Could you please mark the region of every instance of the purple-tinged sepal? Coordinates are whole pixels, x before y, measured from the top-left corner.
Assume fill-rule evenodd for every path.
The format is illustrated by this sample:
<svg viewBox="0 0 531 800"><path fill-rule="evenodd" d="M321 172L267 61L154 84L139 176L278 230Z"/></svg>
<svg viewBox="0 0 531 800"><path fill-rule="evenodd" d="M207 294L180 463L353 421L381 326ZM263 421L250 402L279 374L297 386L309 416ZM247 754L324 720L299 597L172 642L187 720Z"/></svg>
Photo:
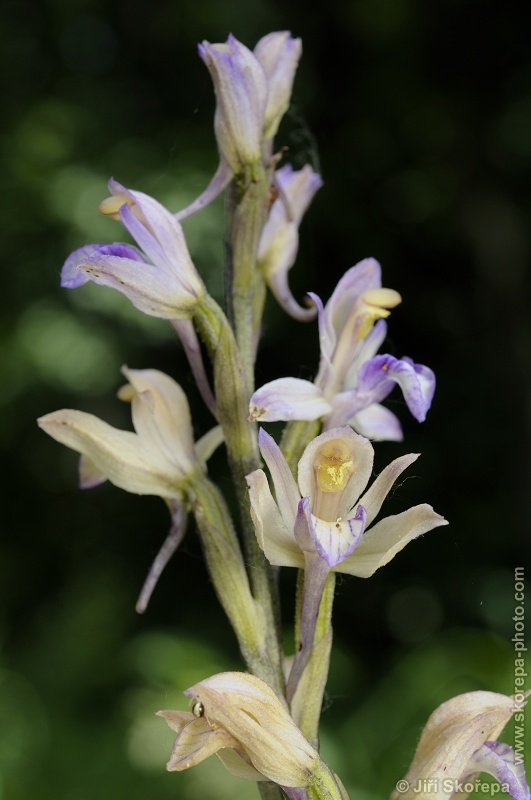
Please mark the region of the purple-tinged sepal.
<svg viewBox="0 0 531 800"><path fill-rule="evenodd" d="M289 163L275 173L274 183L278 193L272 205L262 232L258 249L257 264L274 296L287 313L299 321L307 321L313 319L317 312L316 307L304 308L299 305L291 293L288 282L288 273L295 262L298 253L299 239L298 230L304 214L315 194L322 185L322 178L307 164L302 170L294 171Z"/></svg>
<svg viewBox="0 0 531 800"><path fill-rule="evenodd" d="M127 259L147 263L137 248L131 245L116 243L112 244L106 243L96 243L81 247L71 253L62 267L60 284L62 288L74 289L87 283L91 278L81 267L90 260L95 264L101 263L106 258L110 256L117 258Z"/></svg>
<svg viewBox="0 0 531 800"><path fill-rule="evenodd" d="M435 390L436 379L433 371L424 365L414 363L410 358L406 357L399 359L387 354L378 355L362 364L358 372L358 379L357 392L359 397L372 398L366 405L383 400L392 390L395 384L399 385L411 414L420 422L424 421L431 404Z"/></svg>
<svg viewBox="0 0 531 800"><path fill-rule="evenodd" d="M265 384L251 396L249 410L249 421L306 420L314 420L329 414L332 408L324 397L321 389L311 382L302 379L292 378L281 378Z"/></svg>
<svg viewBox="0 0 531 800"><path fill-rule="evenodd" d="M217 142L221 159L227 163L235 175L243 172L246 166L259 162L261 158L261 148L268 89L266 76L263 68L253 53L231 34L226 43L212 44L206 41L199 45L199 54L210 72L214 85L217 101L214 124Z"/></svg>
<svg viewBox="0 0 531 800"><path fill-rule="evenodd" d="M263 137L265 141L272 139L276 133L281 120L289 106L295 74L302 51L302 44L301 39L292 37L289 31L272 32L264 37L257 43L253 53L266 74L268 88L267 99L263 130Z"/></svg>

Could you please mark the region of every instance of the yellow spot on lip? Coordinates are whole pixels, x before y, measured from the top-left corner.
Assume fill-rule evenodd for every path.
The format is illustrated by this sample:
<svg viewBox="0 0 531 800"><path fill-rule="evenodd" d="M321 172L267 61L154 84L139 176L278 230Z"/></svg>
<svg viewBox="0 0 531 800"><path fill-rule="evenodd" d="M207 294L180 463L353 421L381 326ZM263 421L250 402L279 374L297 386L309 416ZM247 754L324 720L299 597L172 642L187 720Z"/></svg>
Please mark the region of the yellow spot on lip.
<svg viewBox="0 0 531 800"><path fill-rule="evenodd" d="M354 471L354 465L350 455L350 451L346 444L342 440L338 439L326 443L321 449L314 463L316 479L319 489L324 492L333 493L337 493L343 490Z"/></svg>

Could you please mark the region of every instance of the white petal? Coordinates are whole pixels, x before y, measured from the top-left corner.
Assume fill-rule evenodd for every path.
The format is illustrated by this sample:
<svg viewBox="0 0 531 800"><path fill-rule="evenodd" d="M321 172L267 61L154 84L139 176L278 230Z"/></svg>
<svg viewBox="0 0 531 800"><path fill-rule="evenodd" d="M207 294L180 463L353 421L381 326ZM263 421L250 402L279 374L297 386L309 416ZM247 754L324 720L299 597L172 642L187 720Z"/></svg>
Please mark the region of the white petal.
<svg viewBox="0 0 531 800"><path fill-rule="evenodd" d="M200 438L195 444L196 456L204 469L207 461L224 440L224 436L222 428L220 425L214 427Z"/></svg>
<svg viewBox="0 0 531 800"><path fill-rule="evenodd" d="M293 531L298 504L300 497L299 491L290 469L279 447L270 435L261 428L259 434L259 444L262 455L270 472L274 485L276 501L286 527L289 531Z"/></svg>
<svg viewBox="0 0 531 800"><path fill-rule="evenodd" d="M435 512L428 504L421 504L397 515L388 517L382 520L365 533L355 552L338 566L337 571L361 577L369 577L379 568L386 564L412 540L424 533L439 526L449 524L446 520Z"/></svg>
<svg viewBox="0 0 531 800"><path fill-rule="evenodd" d="M272 565L304 568L304 557L294 538L293 527L290 532L286 527L278 508L271 494L265 473L261 469L249 474L247 478L251 507L251 513L258 542L266 557Z"/></svg>
<svg viewBox="0 0 531 800"><path fill-rule="evenodd" d="M309 381L295 378L280 378L265 384L252 395L250 403L250 419L254 421L263 421L316 420L330 412L331 407L323 395L322 390Z"/></svg>
<svg viewBox="0 0 531 800"><path fill-rule="evenodd" d="M360 499L360 504L364 506L367 512L367 526L370 525L377 515L385 499L391 488L397 479L408 466L418 459L419 454L409 454L398 458L391 462L378 476L369 489Z"/></svg>
<svg viewBox="0 0 531 800"><path fill-rule="evenodd" d="M169 376L157 370L135 370L124 367L122 371L136 392L132 401L132 414L134 427L140 437L161 452L171 464L185 476L192 470L196 463L196 459L189 406L186 396L181 387Z"/></svg>
<svg viewBox="0 0 531 800"><path fill-rule="evenodd" d="M226 769L234 776L248 780L261 781L266 781L270 779L265 776L256 770L249 764L232 748L223 748L215 754Z"/></svg>
<svg viewBox="0 0 531 800"><path fill-rule="evenodd" d="M85 489L94 488L107 480L107 476L99 470L93 462L86 456L82 454L79 461L79 484L81 489Z"/></svg>
<svg viewBox="0 0 531 800"><path fill-rule="evenodd" d="M47 433L61 443L86 456L92 461L98 470L117 486L132 493L165 497L179 497L181 493L178 489L179 477L177 473L170 473L166 463L155 450L141 442L136 434L116 429L91 414L75 410L64 409L47 415L38 420L39 426Z"/></svg>
<svg viewBox="0 0 531 800"><path fill-rule="evenodd" d="M357 431L364 436L374 441L402 441L403 437L402 429L399 420L393 413L380 404L374 403L358 412L349 420L349 424Z"/></svg>

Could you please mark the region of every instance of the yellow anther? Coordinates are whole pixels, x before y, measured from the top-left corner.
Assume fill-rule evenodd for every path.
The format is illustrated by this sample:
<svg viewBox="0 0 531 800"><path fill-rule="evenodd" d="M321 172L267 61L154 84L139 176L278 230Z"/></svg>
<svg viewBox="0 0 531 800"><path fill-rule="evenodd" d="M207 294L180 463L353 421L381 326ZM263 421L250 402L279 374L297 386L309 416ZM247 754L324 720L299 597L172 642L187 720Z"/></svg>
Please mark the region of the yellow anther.
<svg viewBox="0 0 531 800"><path fill-rule="evenodd" d="M125 402L131 402L135 396L137 392L131 384L125 384L118 390L117 394L117 398Z"/></svg>
<svg viewBox="0 0 531 800"><path fill-rule="evenodd" d="M134 204L134 200L124 193L118 193L120 194L110 196L102 201L99 205L98 209L101 214L112 217L114 219L119 220L119 215L118 213L121 207L125 204L131 206Z"/></svg>
<svg viewBox="0 0 531 800"><path fill-rule="evenodd" d="M393 289L381 288L366 290L362 296L365 303L370 306L376 306L384 308L393 308L400 304L402 300L401 295Z"/></svg>
<svg viewBox="0 0 531 800"><path fill-rule="evenodd" d="M354 465L350 456L350 452L346 444L341 440L332 440L324 445L321 449L314 463L315 474L318 487L322 492L333 493L337 493L343 490L354 471Z"/></svg>
<svg viewBox="0 0 531 800"><path fill-rule="evenodd" d="M388 317L390 313L387 309L394 308L400 303L402 299L400 294L394 290L385 288L367 290L361 297L363 305L363 310L361 316L361 320L357 332L357 337L363 340L370 332L377 319Z"/></svg>

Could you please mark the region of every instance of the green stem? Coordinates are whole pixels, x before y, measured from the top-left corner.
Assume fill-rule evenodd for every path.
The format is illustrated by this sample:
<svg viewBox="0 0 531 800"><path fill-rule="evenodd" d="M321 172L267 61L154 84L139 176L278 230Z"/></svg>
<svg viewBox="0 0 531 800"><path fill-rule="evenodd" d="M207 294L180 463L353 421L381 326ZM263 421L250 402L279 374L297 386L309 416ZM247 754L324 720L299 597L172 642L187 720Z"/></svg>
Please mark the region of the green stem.
<svg viewBox="0 0 531 800"><path fill-rule="evenodd" d="M264 679L282 698L284 693L283 656L278 608L278 593L275 576L258 545L251 516L246 476L261 466L257 440L256 426L248 422L248 398L241 356L231 328L222 310L211 297L207 297L198 308L195 319L200 333L208 349L214 368L214 385L219 421L222 426L241 519L245 556L248 567L253 596L260 606L265 618L266 650L269 656L269 663L261 666L255 673Z"/></svg>
<svg viewBox="0 0 531 800"><path fill-rule="evenodd" d="M228 215L228 256L227 273L228 307L229 317L233 324L239 350L241 355L247 392L250 398L254 387L254 368L257 337L262 315L265 293L264 280L256 265L258 247L265 219L268 184L268 174L261 162L247 166L245 173L236 177L229 190Z"/></svg>
<svg viewBox="0 0 531 800"><path fill-rule="evenodd" d="M291 710L294 720L303 733L313 746L318 750L318 731L323 698L328 676L330 655L332 643L332 613L336 576L334 572L330 572L326 580L317 618L313 645L311 653L296 690L291 705ZM304 575L304 571L301 570L298 577L295 639L296 645L301 638L300 628Z"/></svg>

